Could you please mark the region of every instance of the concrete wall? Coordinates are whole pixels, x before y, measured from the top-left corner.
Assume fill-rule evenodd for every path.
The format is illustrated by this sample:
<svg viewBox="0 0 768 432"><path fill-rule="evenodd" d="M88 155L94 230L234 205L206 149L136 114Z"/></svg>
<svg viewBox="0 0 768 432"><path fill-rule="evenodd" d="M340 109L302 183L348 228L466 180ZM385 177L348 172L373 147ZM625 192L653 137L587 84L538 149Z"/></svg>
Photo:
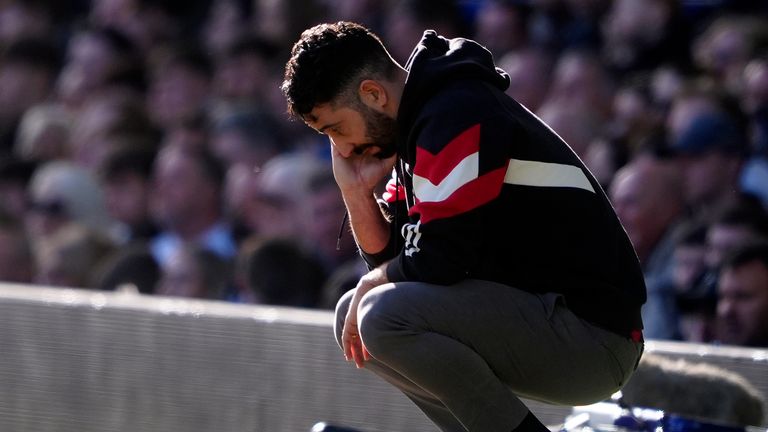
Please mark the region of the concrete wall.
<svg viewBox="0 0 768 432"><path fill-rule="evenodd" d="M125 431L307 432L316 421L335 422L368 431L428 432L437 430L411 402L367 371L359 370L345 362L331 335L332 318L330 312L264 307L63 289L37 288L0 284L0 431L68 432ZM718 347L650 342L649 349L738 367L764 390L768 389L768 352L751 350L724 351ZM532 410L548 424L560 423L570 409L530 402Z"/></svg>

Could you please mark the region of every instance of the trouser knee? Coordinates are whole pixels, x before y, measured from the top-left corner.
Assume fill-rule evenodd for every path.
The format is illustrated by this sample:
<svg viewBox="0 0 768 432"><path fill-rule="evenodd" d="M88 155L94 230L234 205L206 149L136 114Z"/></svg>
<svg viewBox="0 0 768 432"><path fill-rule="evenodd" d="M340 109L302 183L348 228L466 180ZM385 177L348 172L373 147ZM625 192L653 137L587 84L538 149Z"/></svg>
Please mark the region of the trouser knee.
<svg viewBox="0 0 768 432"><path fill-rule="evenodd" d="M367 350L373 355L383 357L390 349L393 338L405 324L405 320L400 314L402 308L397 303L397 296L390 290L375 290L365 295L361 300L361 309L358 316L359 324L359 331Z"/></svg>

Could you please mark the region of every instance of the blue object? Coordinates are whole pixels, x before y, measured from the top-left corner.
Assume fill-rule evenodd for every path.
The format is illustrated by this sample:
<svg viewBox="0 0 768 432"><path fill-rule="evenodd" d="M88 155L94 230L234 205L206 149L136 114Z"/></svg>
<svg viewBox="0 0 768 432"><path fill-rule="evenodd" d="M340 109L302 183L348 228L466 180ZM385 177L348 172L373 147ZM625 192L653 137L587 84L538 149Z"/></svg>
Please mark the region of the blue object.
<svg viewBox="0 0 768 432"><path fill-rule="evenodd" d="M688 418L681 417L676 415L666 415L662 421L664 432L745 432L745 427L722 425L708 423Z"/></svg>

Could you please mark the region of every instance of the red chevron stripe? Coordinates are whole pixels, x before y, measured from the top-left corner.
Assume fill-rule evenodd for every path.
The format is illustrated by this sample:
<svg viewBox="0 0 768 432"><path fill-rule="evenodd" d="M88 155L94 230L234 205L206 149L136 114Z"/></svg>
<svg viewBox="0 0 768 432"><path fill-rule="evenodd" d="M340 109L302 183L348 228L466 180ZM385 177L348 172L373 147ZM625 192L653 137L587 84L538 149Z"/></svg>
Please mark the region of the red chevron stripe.
<svg viewBox="0 0 768 432"><path fill-rule="evenodd" d="M414 167L414 174L428 179L434 184L439 184L455 167L458 163L468 156L479 151L480 135L480 123L470 127L461 133L452 140L442 149L437 154L433 154L421 147L417 147L416 154L416 163Z"/></svg>
<svg viewBox="0 0 768 432"><path fill-rule="evenodd" d="M445 200L437 202L418 202L410 209L409 214L420 214L420 223L425 224L433 220L451 217L464 213L489 202L499 195L506 172L506 165L483 175L459 188Z"/></svg>

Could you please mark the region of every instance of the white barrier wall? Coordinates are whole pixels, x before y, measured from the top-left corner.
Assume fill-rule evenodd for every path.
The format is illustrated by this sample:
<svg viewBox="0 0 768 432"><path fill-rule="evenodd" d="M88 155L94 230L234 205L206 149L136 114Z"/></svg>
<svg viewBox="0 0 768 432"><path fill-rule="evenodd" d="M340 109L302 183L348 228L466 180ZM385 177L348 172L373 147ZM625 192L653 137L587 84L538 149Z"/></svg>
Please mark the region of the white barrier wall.
<svg viewBox="0 0 768 432"><path fill-rule="evenodd" d="M437 430L409 400L370 373L345 362L332 337L332 317L331 312L238 305L224 303L0 284L0 431L67 432L147 431L222 432L307 432L315 422L325 421L342 424L369 432L432 432ZM739 366L764 392L768 387L768 351L738 350L727 355L719 348L657 342L648 344L650 350ZM547 424L558 424L571 409L530 402L532 410Z"/></svg>

